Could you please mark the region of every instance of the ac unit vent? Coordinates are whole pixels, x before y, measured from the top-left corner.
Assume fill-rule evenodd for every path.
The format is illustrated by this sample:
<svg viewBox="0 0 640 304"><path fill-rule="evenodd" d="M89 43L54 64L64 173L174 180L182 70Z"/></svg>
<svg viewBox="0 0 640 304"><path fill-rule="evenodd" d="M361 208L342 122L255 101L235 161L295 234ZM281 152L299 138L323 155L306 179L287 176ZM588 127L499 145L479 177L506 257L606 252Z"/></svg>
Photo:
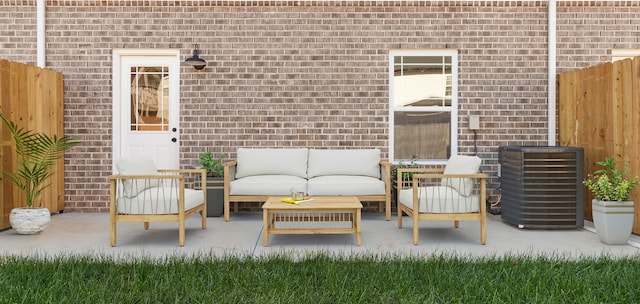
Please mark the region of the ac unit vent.
<svg viewBox="0 0 640 304"><path fill-rule="evenodd" d="M583 149L578 147L544 147L504 146L499 148L499 157L501 168L501 216L503 220L521 228L541 228L545 229L582 227L584 223L584 202L583 170L584 154Z"/></svg>

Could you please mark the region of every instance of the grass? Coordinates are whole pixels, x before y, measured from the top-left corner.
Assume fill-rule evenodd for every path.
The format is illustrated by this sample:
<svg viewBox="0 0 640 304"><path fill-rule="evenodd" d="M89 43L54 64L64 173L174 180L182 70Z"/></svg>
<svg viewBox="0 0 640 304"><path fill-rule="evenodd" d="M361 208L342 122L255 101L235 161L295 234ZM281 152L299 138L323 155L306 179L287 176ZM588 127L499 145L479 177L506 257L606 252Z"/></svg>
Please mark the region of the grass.
<svg viewBox="0 0 640 304"><path fill-rule="evenodd" d="M294 259L282 255L259 258L243 257L171 257L153 260L140 258L129 260L100 257L71 256L42 258L9 256L0 258L0 303L315 303L592 303L627 303L640 300L640 256L621 258L598 257L569 260L560 258L534 257L469 258L445 256L419 257L332 257L321 253Z"/></svg>

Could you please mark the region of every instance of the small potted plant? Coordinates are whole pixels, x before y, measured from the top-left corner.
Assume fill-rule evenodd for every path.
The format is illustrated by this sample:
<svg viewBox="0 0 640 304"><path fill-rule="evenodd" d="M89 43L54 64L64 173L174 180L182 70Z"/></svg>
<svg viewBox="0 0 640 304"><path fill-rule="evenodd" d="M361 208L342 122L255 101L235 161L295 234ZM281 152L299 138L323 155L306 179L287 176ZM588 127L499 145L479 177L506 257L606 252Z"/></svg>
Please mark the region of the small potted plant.
<svg viewBox="0 0 640 304"><path fill-rule="evenodd" d="M224 173L223 160L220 158L215 158L212 152L207 152L201 155L200 155L198 164L207 171L207 176L212 177L223 177Z"/></svg>
<svg viewBox="0 0 640 304"><path fill-rule="evenodd" d="M391 177L394 181L398 178L397 173L398 169L401 168L415 168L419 166L416 163L417 157L416 155L412 155L411 159L407 161L404 160L400 160L397 165L395 165L392 169L391 173ZM414 172L404 172L401 177L402 182L409 182L414 174L416 173Z"/></svg>
<svg viewBox="0 0 640 304"><path fill-rule="evenodd" d="M212 152L207 152L200 155L197 167L204 168L207 172L207 180L205 184L207 188L207 216L214 216L218 217L223 214L224 198L224 190L223 183L224 173L223 158L216 158Z"/></svg>
<svg viewBox="0 0 640 304"><path fill-rule="evenodd" d="M410 187L412 182L412 177L416 172L403 172L402 176L398 177L398 169L403 168L415 168L419 166L416 164L417 156L413 154L410 160L399 160L397 165L393 166L390 173L391 175L391 197L393 203L392 206L396 206L397 196L398 192L397 185L398 178L400 178L401 183L402 187Z"/></svg>
<svg viewBox="0 0 640 304"><path fill-rule="evenodd" d="M24 192L26 208L13 208L10 213L9 220L12 227L20 234L35 234L45 229L50 220L50 211L46 208L36 208L36 200L50 184L48 180L55 172L52 168L63 155L64 151L81 143L65 136L61 137L52 136L19 127L0 112L0 117L12 135L17 158L15 170L11 172L3 170L3 174L8 177L17 188Z"/></svg>
<svg viewBox="0 0 640 304"><path fill-rule="evenodd" d="M584 180L584 184L593 195L592 206L592 214L594 225L600 239L603 243L612 245L627 244L628 240L633 228L634 212L634 202L629 200L632 192L638 184L638 177L629 177L627 174L627 168L619 169L615 168L613 157L608 157L603 161L595 163L605 168L598 170L591 174Z"/></svg>

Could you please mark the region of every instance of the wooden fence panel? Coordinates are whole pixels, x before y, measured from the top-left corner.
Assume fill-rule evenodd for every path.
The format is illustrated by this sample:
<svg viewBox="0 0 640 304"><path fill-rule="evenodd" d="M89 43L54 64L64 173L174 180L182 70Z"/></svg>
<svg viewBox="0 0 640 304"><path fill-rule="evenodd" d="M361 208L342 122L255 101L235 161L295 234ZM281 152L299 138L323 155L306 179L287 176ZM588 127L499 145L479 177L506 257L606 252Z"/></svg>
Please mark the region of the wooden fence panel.
<svg viewBox="0 0 640 304"><path fill-rule="evenodd" d="M63 81L61 73L24 64L0 59L0 112L22 127L51 135L63 136ZM55 173L51 180L51 185L44 192L37 202L40 206L48 208L52 213L64 210L64 160L62 159L56 164ZM0 177L0 230L10 227L8 219L9 213L12 208L23 206L25 199L23 194L14 188L13 184L5 177ZM11 136L4 126L0 123L0 137L2 141L0 152L0 169L12 171L15 165L16 159L13 149Z"/></svg>
<svg viewBox="0 0 640 304"><path fill-rule="evenodd" d="M606 63L576 71L565 72L559 75L559 99L558 103L559 111L559 145L564 146L579 146L584 148L585 162L584 167L586 176L600 167L595 163L613 155L619 166L628 166L630 175L640 175L640 56L611 63ZM634 192L631 199L636 203L633 233L640 234L640 188ZM592 220L591 209L591 201L593 197L589 191L585 189L585 218Z"/></svg>
<svg viewBox="0 0 640 304"><path fill-rule="evenodd" d="M630 133L629 137L630 141L626 149L629 153L630 157L628 161L629 163L629 168L633 168L632 173L640 173L640 57L634 57L631 63L631 68L629 72L631 75L631 84L625 89L629 90L631 109L629 112L631 122L628 126ZM636 194L633 198L636 203L634 218L634 233L640 234L640 195L636 190Z"/></svg>
<svg viewBox="0 0 640 304"><path fill-rule="evenodd" d="M560 101L571 100L575 102L559 102L558 121L558 126L561 131L559 134L559 146L569 146L574 145L577 141L578 135L582 127L580 122L584 120L580 116L584 114L580 109L580 104L582 100L580 96L582 89L580 79L580 71L572 71L559 75L558 80L561 85L558 90L559 99Z"/></svg>

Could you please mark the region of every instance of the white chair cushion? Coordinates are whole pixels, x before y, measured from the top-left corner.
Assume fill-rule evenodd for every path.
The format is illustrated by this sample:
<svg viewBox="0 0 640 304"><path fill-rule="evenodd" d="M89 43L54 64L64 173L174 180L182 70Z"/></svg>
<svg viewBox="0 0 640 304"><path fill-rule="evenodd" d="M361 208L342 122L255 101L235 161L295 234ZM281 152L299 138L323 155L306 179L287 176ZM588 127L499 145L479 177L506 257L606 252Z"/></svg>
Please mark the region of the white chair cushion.
<svg viewBox="0 0 640 304"><path fill-rule="evenodd" d="M480 211L480 200L479 196L461 196L454 188L441 186L434 187L420 187L418 191L419 213L476 213ZM400 203L412 209L413 209L413 188L401 190L399 195Z"/></svg>
<svg viewBox="0 0 640 304"><path fill-rule="evenodd" d="M307 173L308 148L285 149L263 148L252 149L246 148L239 148L237 151L237 159L236 178L241 178L249 176L264 175L288 175L297 176L306 179Z"/></svg>
<svg viewBox="0 0 640 304"><path fill-rule="evenodd" d="M329 175L352 175L368 176L376 178L380 178L380 161L381 153L379 149L356 149L346 150L318 149L309 149L308 178Z"/></svg>
<svg viewBox="0 0 640 304"><path fill-rule="evenodd" d="M119 174L124 175L156 175L158 174L156 166L151 158L143 156L144 157L139 157L121 158L116 161L115 165ZM142 179L138 180L123 180L124 193L126 197L131 198L135 197L141 192L149 188L160 186L160 179Z"/></svg>
<svg viewBox="0 0 640 304"><path fill-rule="evenodd" d="M161 187L153 187L140 192L136 197L132 198L125 197L117 199L117 214L151 214L155 215L162 214L178 214L178 193L177 188ZM204 201L204 194L202 190L184 189L185 201L185 211L201 205Z"/></svg>
<svg viewBox="0 0 640 304"><path fill-rule="evenodd" d="M443 174L473 174L478 173L481 164L481 160L479 157L475 156L454 155L448 160ZM467 178L446 178L441 181L441 186L445 186L455 188L462 196L470 196L473 189L473 179Z"/></svg>
<svg viewBox="0 0 640 304"><path fill-rule="evenodd" d="M385 183L379 179L367 176L331 175L333 176L320 176L309 179L308 184L308 195L313 196L351 195L357 196L360 195L385 195Z"/></svg>
<svg viewBox="0 0 640 304"><path fill-rule="evenodd" d="M298 176L284 175L262 175L258 176L251 176L245 177L231 181L229 187L229 195L251 195L290 196L290 189L293 188L298 192L302 192L307 193L307 180Z"/></svg>

